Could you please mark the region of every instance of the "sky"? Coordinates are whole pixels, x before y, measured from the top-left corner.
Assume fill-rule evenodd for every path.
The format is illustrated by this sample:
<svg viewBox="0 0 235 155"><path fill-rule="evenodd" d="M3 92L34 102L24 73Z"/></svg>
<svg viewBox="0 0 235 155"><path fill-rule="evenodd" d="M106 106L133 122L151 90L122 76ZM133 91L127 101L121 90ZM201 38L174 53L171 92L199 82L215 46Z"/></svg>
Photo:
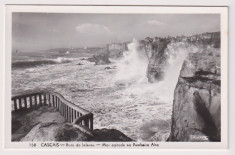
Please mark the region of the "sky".
<svg viewBox="0 0 235 155"><path fill-rule="evenodd" d="M12 18L12 45L13 50L28 51L34 51L51 49L56 48L67 48L74 47L72 48L89 47L103 47L110 43L131 41L134 38L139 40L148 37L159 37L183 35L187 36L199 33L220 31L220 16L217 14L83 14L79 13L75 14L67 13L13 13Z"/></svg>

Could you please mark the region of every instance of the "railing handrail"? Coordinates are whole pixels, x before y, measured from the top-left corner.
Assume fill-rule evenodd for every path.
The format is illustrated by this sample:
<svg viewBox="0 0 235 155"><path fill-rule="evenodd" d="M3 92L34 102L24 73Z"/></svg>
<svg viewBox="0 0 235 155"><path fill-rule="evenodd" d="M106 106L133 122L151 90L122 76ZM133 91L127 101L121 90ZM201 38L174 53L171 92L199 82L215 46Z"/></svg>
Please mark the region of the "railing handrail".
<svg viewBox="0 0 235 155"><path fill-rule="evenodd" d="M52 106L58 109L62 116L64 116L66 120L80 128L83 133L84 131L92 136L93 126L93 115L92 113L65 99L60 93L47 91L42 91L40 92L35 92L27 94L13 96L11 99L12 99L14 108L14 111L21 111L25 109L28 109L44 105Z"/></svg>
<svg viewBox="0 0 235 155"><path fill-rule="evenodd" d="M49 95L55 95L61 99L61 100L65 102L63 103L74 109L79 111L80 112L84 114L86 114L90 113L90 112L86 110L71 102L66 99L60 94L56 92L54 92Z"/></svg>
<svg viewBox="0 0 235 155"><path fill-rule="evenodd" d="M16 95L10 98L13 100L13 99L17 99L21 98L26 97L37 95L43 92L35 92L33 93L29 93L21 95Z"/></svg>
<svg viewBox="0 0 235 155"><path fill-rule="evenodd" d="M87 114L82 116L78 118L73 121L74 124L78 124L83 120L91 116L92 114L93 113L89 113Z"/></svg>
<svg viewBox="0 0 235 155"><path fill-rule="evenodd" d="M71 102L64 98L60 93L56 92L44 91L40 91L42 92L36 92L20 95L16 95L11 98L12 100L21 98L33 96L38 95L54 95L58 97L63 101L65 102L63 103L74 109L78 111L83 114L87 114L90 113L90 112L86 110Z"/></svg>

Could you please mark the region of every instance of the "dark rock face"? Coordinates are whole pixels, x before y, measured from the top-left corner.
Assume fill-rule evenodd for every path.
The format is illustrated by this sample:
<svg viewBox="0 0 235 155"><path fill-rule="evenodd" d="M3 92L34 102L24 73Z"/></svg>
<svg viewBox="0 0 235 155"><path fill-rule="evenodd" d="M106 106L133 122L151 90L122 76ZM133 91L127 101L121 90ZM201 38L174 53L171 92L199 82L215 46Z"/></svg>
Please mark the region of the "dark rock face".
<svg viewBox="0 0 235 155"><path fill-rule="evenodd" d="M134 141L128 137L120 131L113 129L95 129L93 132L93 136L83 133L80 129L73 125L66 122L64 118L55 108L46 106L42 106L34 109L28 109L24 111L14 112L12 114L12 141Z"/></svg>
<svg viewBox="0 0 235 155"><path fill-rule="evenodd" d="M121 132L117 130L113 129L95 129L94 132L94 136L91 136L80 131L79 129L68 123L61 123L52 122L48 123L41 123L35 126L26 136L21 139L21 141L104 141L108 142L115 141L134 141Z"/></svg>
<svg viewBox="0 0 235 155"><path fill-rule="evenodd" d="M152 40L148 38L146 39L146 43L147 43L145 47L147 55L149 58L149 63L147 71L147 77L149 81L149 82L153 82L156 80L160 80L162 79L164 75L164 71L162 71L166 68L163 66L166 66L166 57L167 57L164 51L165 51L166 48L168 43L169 43L169 40L162 38L155 38Z"/></svg>
<svg viewBox="0 0 235 155"><path fill-rule="evenodd" d="M109 70L114 68L109 67L105 67L105 70Z"/></svg>
<svg viewBox="0 0 235 155"><path fill-rule="evenodd" d="M95 62L95 65L102 65L109 64L111 63L110 59L119 59L123 56L123 52L127 50L128 49L127 47L127 43L112 43L114 44L109 44L103 49L103 53L96 55L93 56L93 57L86 59L91 62Z"/></svg>
<svg viewBox="0 0 235 155"><path fill-rule="evenodd" d="M91 137L89 135L85 134L82 132L77 128L67 123L62 123L64 124L54 122L50 122L48 123L41 123L35 126L26 136L21 139L21 141L86 141L90 140Z"/></svg>
<svg viewBox="0 0 235 155"><path fill-rule="evenodd" d="M78 63L77 65L84 65L82 63Z"/></svg>
<svg viewBox="0 0 235 155"><path fill-rule="evenodd" d="M174 95L172 119L171 133L167 141L203 141L199 138L198 140L195 136L201 136L206 137L206 141L220 141L220 132L221 128L220 111L221 104L220 99L220 63L219 50L214 48L213 50L202 52L204 53L196 53L190 54L184 62L182 67L177 85L175 89Z"/></svg>
<svg viewBox="0 0 235 155"><path fill-rule="evenodd" d="M107 48L107 54L108 54L110 58L117 59L121 58L123 56L123 52L127 50L128 50L127 43L115 43L111 44L108 44L106 48Z"/></svg>
<svg viewBox="0 0 235 155"><path fill-rule="evenodd" d="M52 126L53 130L54 129L56 128L56 124L61 124L65 123L65 119L63 117L55 108L46 106L41 106L43 107L38 107L34 109L27 109L23 111L13 112L12 113L12 141L29 140L36 136L34 131L37 129L46 126L44 127ZM49 138L51 137L47 136L43 136ZM29 135L29 133L33 133L31 134ZM28 137L25 136L27 136L28 134Z"/></svg>
<svg viewBox="0 0 235 155"><path fill-rule="evenodd" d="M91 62L95 62L95 65L103 65L111 63L109 59L109 55L107 53L103 53L99 55L94 55L93 57L86 59Z"/></svg>
<svg viewBox="0 0 235 155"><path fill-rule="evenodd" d="M205 33L197 35L189 36L181 36L175 37L159 38L157 37L153 38L149 38L149 37L144 40L140 42L144 48L149 59L149 63L147 71L147 77L149 81L149 82L153 82L161 80L164 76L164 72L166 65L166 61L168 57L166 54L165 50L169 44L174 43L183 42L187 44L187 46L195 46L202 49L206 48L209 46L211 46L215 48L219 48L220 46L220 32L215 32L213 33Z"/></svg>
<svg viewBox="0 0 235 155"><path fill-rule="evenodd" d="M95 129L94 132L94 137L91 139L94 141L133 141L132 139L126 136L126 135L119 131L115 129L107 129L103 128L105 129Z"/></svg>
<svg viewBox="0 0 235 155"><path fill-rule="evenodd" d="M55 141L88 141L92 138L91 136L84 133L79 130L78 128L74 127L70 124L66 123L66 124L61 125L59 129L57 131L54 137L55 137Z"/></svg>

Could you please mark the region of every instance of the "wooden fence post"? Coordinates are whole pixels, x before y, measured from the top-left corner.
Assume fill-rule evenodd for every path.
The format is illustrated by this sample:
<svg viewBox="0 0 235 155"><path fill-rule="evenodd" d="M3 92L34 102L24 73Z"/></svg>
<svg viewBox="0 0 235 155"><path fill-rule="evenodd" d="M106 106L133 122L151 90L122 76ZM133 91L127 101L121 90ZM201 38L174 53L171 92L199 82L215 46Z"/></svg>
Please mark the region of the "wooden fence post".
<svg viewBox="0 0 235 155"><path fill-rule="evenodd" d="M32 108L32 96L29 97L30 101L30 108Z"/></svg>
<svg viewBox="0 0 235 155"><path fill-rule="evenodd" d="M48 104L47 103L47 101L46 94L43 95L44 101L44 105Z"/></svg>
<svg viewBox="0 0 235 155"><path fill-rule="evenodd" d="M24 97L24 105L25 107L23 108L27 109L27 99L28 98Z"/></svg>
<svg viewBox="0 0 235 155"><path fill-rule="evenodd" d="M21 98L19 98L19 109L22 109L22 103L21 105L22 101L21 103Z"/></svg>
<svg viewBox="0 0 235 155"><path fill-rule="evenodd" d="M18 110L17 105L17 100L16 99L12 100L14 101L14 110L17 111Z"/></svg>
<svg viewBox="0 0 235 155"><path fill-rule="evenodd" d="M35 95L34 98L35 104L34 102L35 105L33 106L37 107L37 95Z"/></svg>
<svg viewBox="0 0 235 155"><path fill-rule="evenodd" d="M52 95L48 94L48 106L51 106L51 96Z"/></svg>
<svg viewBox="0 0 235 155"><path fill-rule="evenodd" d="M39 94L39 104L42 105L42 96L43 95Z"/></svg>
<svg viewBox="0 0 235 155"><path fill-rule="evenodd" d="M87 119L84 119L84 123L85 127L89 128L89 118L85 118Z"/></svg>
<svg viewBox="0 0 235 155"><path fill-rule="evenodd" d="M90 119L90 130L93 130L93 114L91 114L89 121Z"/></svg>
<svg viewBox="0 0 235 155"><path fill-rule="evenodd" d="M73 109L72 107L71 110L71 122L73 122L74 118L73 117L73 112L74 114Z"/></svg>
<svg viewBox="0 0 235 155"><path fill-rule="evenodd" d="M75 110L73 110L73 121L77 118L76 115L77 111Z"/></svg>
<svg viewBox="0 0 235 155"><path fill-rule="evenodd" d="M71 122L71 114L70 107L68 107L68 121Z"/></svg>

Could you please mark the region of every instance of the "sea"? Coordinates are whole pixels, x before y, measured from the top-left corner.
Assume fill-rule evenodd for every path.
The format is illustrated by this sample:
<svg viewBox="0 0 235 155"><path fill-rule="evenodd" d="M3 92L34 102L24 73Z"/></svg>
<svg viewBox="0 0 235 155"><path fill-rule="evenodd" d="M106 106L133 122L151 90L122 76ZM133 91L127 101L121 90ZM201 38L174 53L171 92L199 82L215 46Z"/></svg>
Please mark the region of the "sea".
<svg viewBox="0 0 235 155"><path fill-rule="evenodd" d="M106 65L95 65L95 63L87 61L86 59L93 56L97 52L71 52L69 51L62 53L54 51L44 51L22 52L12 53L12 96L27 93L46 90L58 92L64 96L68 100L93 113L94 115L94 129L100 129L104 128L111 129L116 129L122 132L134 140L141 141L166 141L170 133L172 109L173 103L174 89L177 83L180 70L185 57L185 53L175 55L175 44L168 48L168 53L173 56L169 58L168 67L166 67L166 74L164 80L153 83L149 83L146 77L148 62L147 56L143 56L143 51L138 51L138 41L134 40L128 46L129 50L124 52L122 58L118 60L111 60L111 63ZM181 48L179 45L177 48Z"/></svg>

